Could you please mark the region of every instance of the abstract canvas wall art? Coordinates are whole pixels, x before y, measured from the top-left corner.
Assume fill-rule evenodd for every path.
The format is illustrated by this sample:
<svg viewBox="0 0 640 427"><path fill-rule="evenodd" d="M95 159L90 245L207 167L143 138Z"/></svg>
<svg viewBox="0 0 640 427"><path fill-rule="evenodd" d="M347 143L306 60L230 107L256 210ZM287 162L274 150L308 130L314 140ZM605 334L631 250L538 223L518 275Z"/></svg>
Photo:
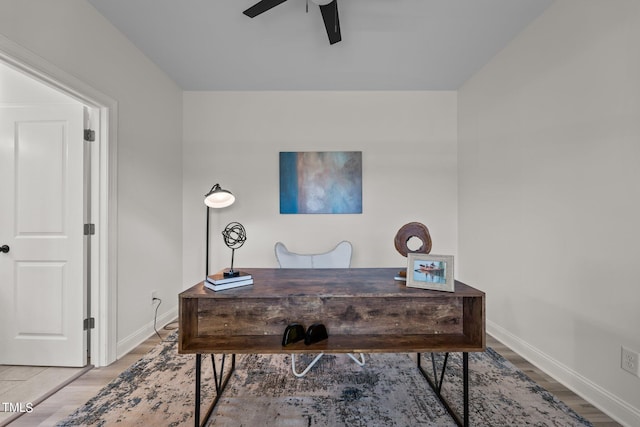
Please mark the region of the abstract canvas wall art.
<svg viewBox="0 0 640 427"><path fill-rule="evenodd" d="M353 214L362 213L362 152L280 152L280 214Z"/></svg>

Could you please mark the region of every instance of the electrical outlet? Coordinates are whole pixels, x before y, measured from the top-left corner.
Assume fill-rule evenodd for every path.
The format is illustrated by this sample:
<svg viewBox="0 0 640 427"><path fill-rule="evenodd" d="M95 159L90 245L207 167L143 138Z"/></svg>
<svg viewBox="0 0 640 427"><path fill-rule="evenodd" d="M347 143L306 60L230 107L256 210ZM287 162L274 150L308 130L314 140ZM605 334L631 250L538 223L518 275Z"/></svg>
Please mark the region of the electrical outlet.
<svg viewBox="0 0 640 427"><path fill-rule="evenodd" d="M156 297L157 299L158 297L158 292L159 291L155 290L151 292L151 303L152 305L155 304Z"/></svg>
<svg viewBox="0 0 640 427"><path fill-rule="evenodd" d="M621 358L621 367L625 370L639 377L640 377L640 366L639 368L640 357L639 353L627 348L622 345Z"/></svg>

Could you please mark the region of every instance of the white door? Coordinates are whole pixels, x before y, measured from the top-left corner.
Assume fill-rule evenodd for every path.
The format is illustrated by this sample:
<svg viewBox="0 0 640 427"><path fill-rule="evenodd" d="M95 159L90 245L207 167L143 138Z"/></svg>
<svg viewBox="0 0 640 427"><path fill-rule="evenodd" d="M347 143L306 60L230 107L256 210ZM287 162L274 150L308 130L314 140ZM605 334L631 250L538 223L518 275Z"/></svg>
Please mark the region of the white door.
<svg viewBox="0 0 640 427"><path fill-rule="evenodd" d="M85 304L83 241L83 109L80 104L27 107L0 107L0 247L7 246L9 252L0 252L0 364L55 366L86 366L86 343L83 331L83 315Z"/></svg>

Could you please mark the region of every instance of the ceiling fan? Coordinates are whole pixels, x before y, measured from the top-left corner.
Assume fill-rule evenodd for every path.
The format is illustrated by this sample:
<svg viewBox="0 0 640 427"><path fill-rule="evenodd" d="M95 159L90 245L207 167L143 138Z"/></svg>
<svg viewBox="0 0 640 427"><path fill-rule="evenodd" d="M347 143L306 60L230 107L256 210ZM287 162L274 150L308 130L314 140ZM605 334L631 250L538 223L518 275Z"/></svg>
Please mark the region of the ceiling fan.
<svg viewBox="0 0 640 427"><path fill-rule="evenodd" d="M321 11L324 23L330 44L333 44L341 41L341 36L338 13L337 0L310 0L314 3L318 5ZM247 16L253 18L288 0L262 0L257 3L243 12Z"/></svg>

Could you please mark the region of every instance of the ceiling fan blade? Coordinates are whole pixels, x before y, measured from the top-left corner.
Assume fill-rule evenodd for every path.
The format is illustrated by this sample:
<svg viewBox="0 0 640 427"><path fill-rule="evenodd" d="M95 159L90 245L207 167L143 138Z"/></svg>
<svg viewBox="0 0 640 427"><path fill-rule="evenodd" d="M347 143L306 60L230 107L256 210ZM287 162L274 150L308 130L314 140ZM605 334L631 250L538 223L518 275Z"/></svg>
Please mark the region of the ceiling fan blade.
<svg viewBox="0 0 640 427"><path fill-rule="evenodd" d="M337 0L333 0L331 3L324 5L319 6L321 11L330 44L333 44L341 41L341 36L338 12Z"/></svg>
<svg viewBox="0 0 640 427"><path fill-rule="evenodd" d="M262 0L260 1L243 12L243 14L252 18L263 13L280 4L287 0Z"/></svg>

